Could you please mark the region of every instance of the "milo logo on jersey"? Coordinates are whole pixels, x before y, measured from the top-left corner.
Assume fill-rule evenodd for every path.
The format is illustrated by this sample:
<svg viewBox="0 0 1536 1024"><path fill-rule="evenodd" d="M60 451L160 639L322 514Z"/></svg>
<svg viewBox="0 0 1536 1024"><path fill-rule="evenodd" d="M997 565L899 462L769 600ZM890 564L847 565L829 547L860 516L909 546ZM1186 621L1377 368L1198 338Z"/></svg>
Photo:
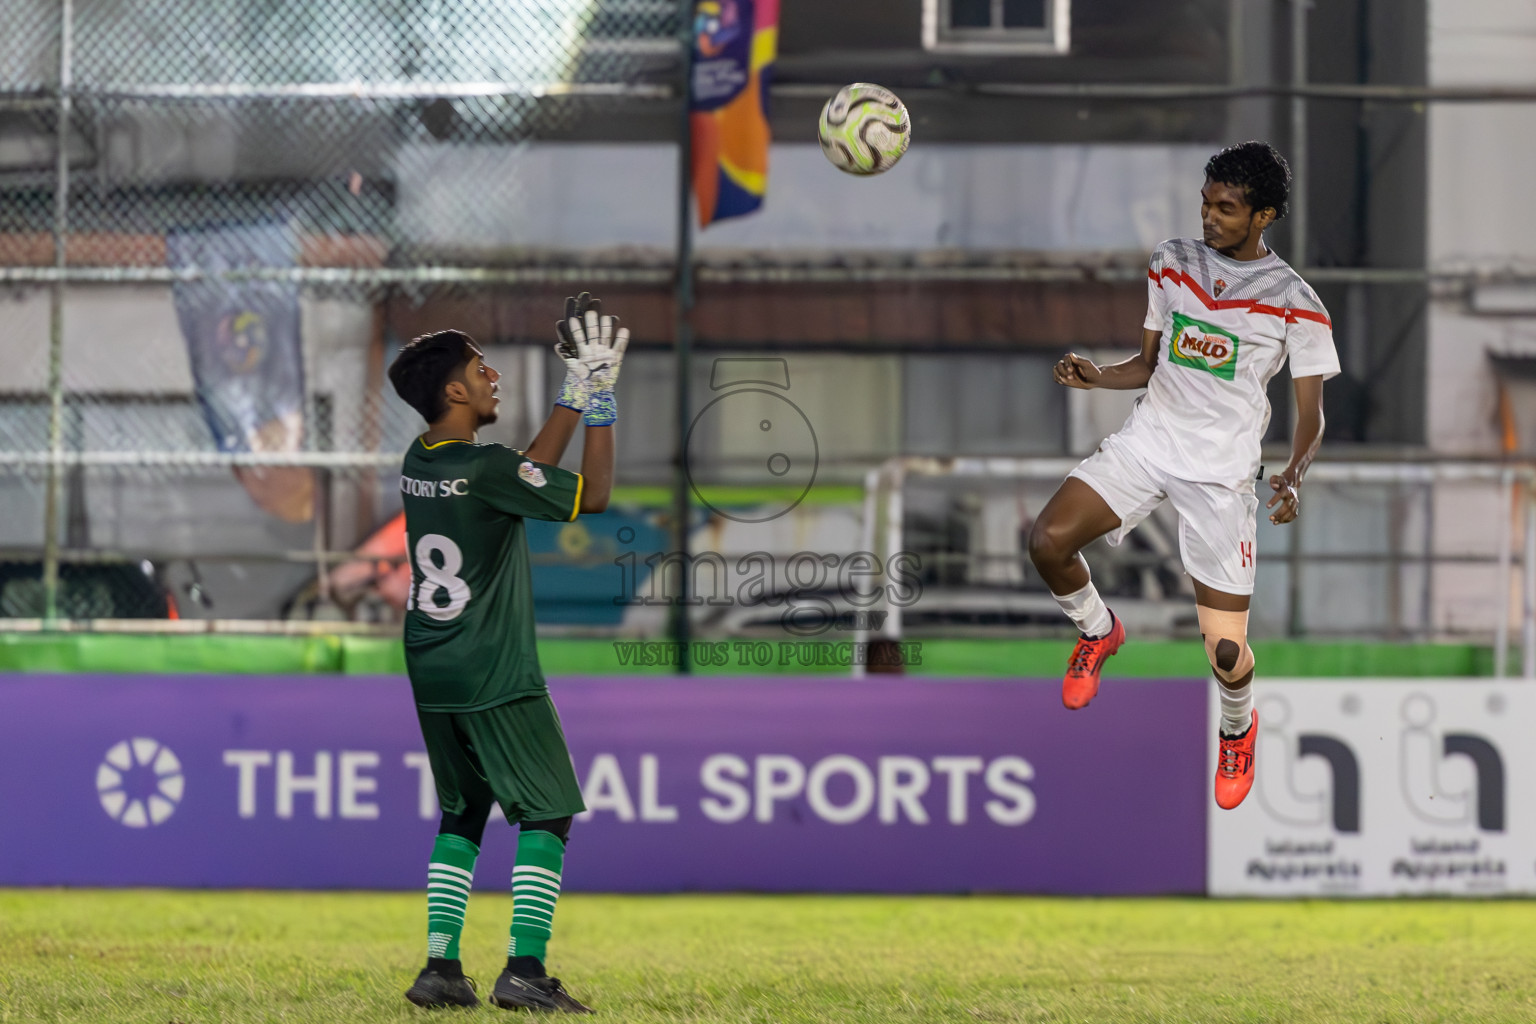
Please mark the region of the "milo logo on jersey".
<svg viewBox="0 0 1536 1024"><path fill-rule="evenodd" d="M1225 330L1175 312L1172 316L1173 324L1173 335L1170 347L1170 362L1205 371L1228 381L1234 380L1239 344L1237 336Z"/></svg>

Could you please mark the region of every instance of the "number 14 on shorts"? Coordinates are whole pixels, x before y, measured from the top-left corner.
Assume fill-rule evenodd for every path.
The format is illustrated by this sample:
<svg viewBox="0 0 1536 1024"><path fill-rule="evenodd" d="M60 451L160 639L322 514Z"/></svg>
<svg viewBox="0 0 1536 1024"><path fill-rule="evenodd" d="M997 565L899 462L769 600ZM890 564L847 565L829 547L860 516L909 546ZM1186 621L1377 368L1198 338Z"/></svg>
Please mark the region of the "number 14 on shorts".
<svg viewBox="0 0 1536 1024"><path fill-rule="evenodd" d="M1254 565L1254 542L1250 541L1241 541L1238 545L1242 568L1252 568Z"/></svg>

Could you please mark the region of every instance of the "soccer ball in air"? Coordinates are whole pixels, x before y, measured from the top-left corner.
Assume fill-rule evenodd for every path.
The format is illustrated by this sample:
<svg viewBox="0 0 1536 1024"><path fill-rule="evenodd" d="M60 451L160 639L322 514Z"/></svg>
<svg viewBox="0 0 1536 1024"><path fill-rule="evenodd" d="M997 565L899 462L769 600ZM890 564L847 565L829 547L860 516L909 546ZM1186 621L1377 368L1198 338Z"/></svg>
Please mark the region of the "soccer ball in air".
<svg viewBox="0 0 1536 1024"><path fill-rule="evenodd" d="M819 121L819 141L824 154L839 170L858 175L880 174L893 166L907 149L911 134L908 112L901 100L892 92L880 86L867 83L855 83L842 88L823 107Z"/></svg>

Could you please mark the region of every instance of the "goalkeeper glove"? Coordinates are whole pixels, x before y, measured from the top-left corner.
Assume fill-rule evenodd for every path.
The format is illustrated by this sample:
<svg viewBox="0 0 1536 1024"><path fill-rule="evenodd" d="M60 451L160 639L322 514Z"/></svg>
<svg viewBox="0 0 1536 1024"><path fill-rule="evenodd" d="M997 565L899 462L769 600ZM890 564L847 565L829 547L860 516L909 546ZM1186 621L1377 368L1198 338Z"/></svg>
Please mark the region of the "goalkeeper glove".
<svg viewBox="0 0 1536 1024"><path fill-rule="evenodd" d="M629 339L629 329L617 326L617 318L602 316L600 302L587 292L567 301L567 317L556 327L560 340L555 347L568 369L558 404L583 412L583 422L590 426L609 426L616 420L616 408L613 391Z"/></svg>
<svg viewBox="0 0 1536 1024"><path fill-rule="evenodd" d="M584 414L587 402L586 374L578 356L578 349L568 325L572 319L581 320L588 309L601 312L601 300L593 297L589 292L583 291L579 296L565 298L565 316L556 323L557 342L555 346L556 353L566 365L567 371L556 404Z"/></svg>

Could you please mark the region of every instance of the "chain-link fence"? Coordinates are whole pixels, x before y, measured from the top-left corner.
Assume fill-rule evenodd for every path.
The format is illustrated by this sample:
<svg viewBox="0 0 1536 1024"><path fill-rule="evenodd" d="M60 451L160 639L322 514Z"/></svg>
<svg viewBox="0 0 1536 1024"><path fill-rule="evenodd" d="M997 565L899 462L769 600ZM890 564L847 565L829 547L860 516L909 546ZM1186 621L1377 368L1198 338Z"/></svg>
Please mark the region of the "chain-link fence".
<svg viewBox="0 0 1536 1024"><path fill-rule="evenodd" d="M386 319L389 302L561 279L505 231L507 211L537 211L543 198L518 169L530 141L562 138L605 110L675 109L680 5L672 0L461 0L313 3L271 0L12 0L0 44L0 277L6 314L0 321L0 503L0 617L14 618L303 617L331 597L327 567L388 523L393 506L383 474L417 429L417 418L388 389L382 371L399 339ZM542 405L543 360L513 360L504 388Z"/></svg>
<svg viewBox="0 0 1536 1024"><path fill-rule="evenodd" d="M621 483L651 486L649 508L533 535L540 587L559 587L565 569L606 572L586 601L614 614L625 542L663 553L676 540L663 513L679 456L707 483L748 487L768 419L750 402L678 453L675 352L647 346L673 338L677 153L684 3L675 0L450 0L305 4L287 0L9 0L0 52L0 621L156 617L396 620L402 599L394 468L420 422L388 388L384 369L403 339L450 324L470 331L502 373L503 419L485 436L516 445L531 438L558 378L545 337L562 296L592 284L636 327L625 374L626 404L618 473ZM1033 363L1056 345L1107 346L1140 314L1143 233L1186 231L1168 197L1204 164L1206 143L1169 144L1155 160L1098 144L994 157L990 145L915 150L899 203L835 188L807 131L825 88L813 76L847 55L834 47L774 86L808 136L775 152L775 210L741 234L713 231L701 253L690 419L722 408L712 358L789 354L792 402L814 426L818 497L894 455L1058 455L1077 450L1074 413ZM1416 257L1372 267L1366 219L1336 215L1337 190L1312 189L1315 266L1302 268L1339 318L1345 376L1330 384L1329 441L1412 440L1422 428L1424 310L1447 295L1477 310L1476 280L1528 280L1505 270L1429 273ZM1026 120L1048 100L1086 120L1091 100L1205 111L1257 97L1375 104L1373 118L1429 101L1531 101L1533 93L1369 85L987 82L911 79L912 60L898 54L890 65L910 103L977 118ZM717 518L705 544L784 552L849 536L859 500L845 494L776 539L721 537ZM1056 224L1078 193L1118 197L1095 216ZM976 519L1017 538L1010 519L984 501L943 522ZM1414 633L1462 626L1406 617L1360 630ZM1026 571L1006 545L979 583ZM1511 385L1512 423L1536 402ZM1277 386L1274 442L1284 440L1284 391ZM1422 250L1390 232L1389 259ZM934 572L960 541L932 547Z"/></svg>

